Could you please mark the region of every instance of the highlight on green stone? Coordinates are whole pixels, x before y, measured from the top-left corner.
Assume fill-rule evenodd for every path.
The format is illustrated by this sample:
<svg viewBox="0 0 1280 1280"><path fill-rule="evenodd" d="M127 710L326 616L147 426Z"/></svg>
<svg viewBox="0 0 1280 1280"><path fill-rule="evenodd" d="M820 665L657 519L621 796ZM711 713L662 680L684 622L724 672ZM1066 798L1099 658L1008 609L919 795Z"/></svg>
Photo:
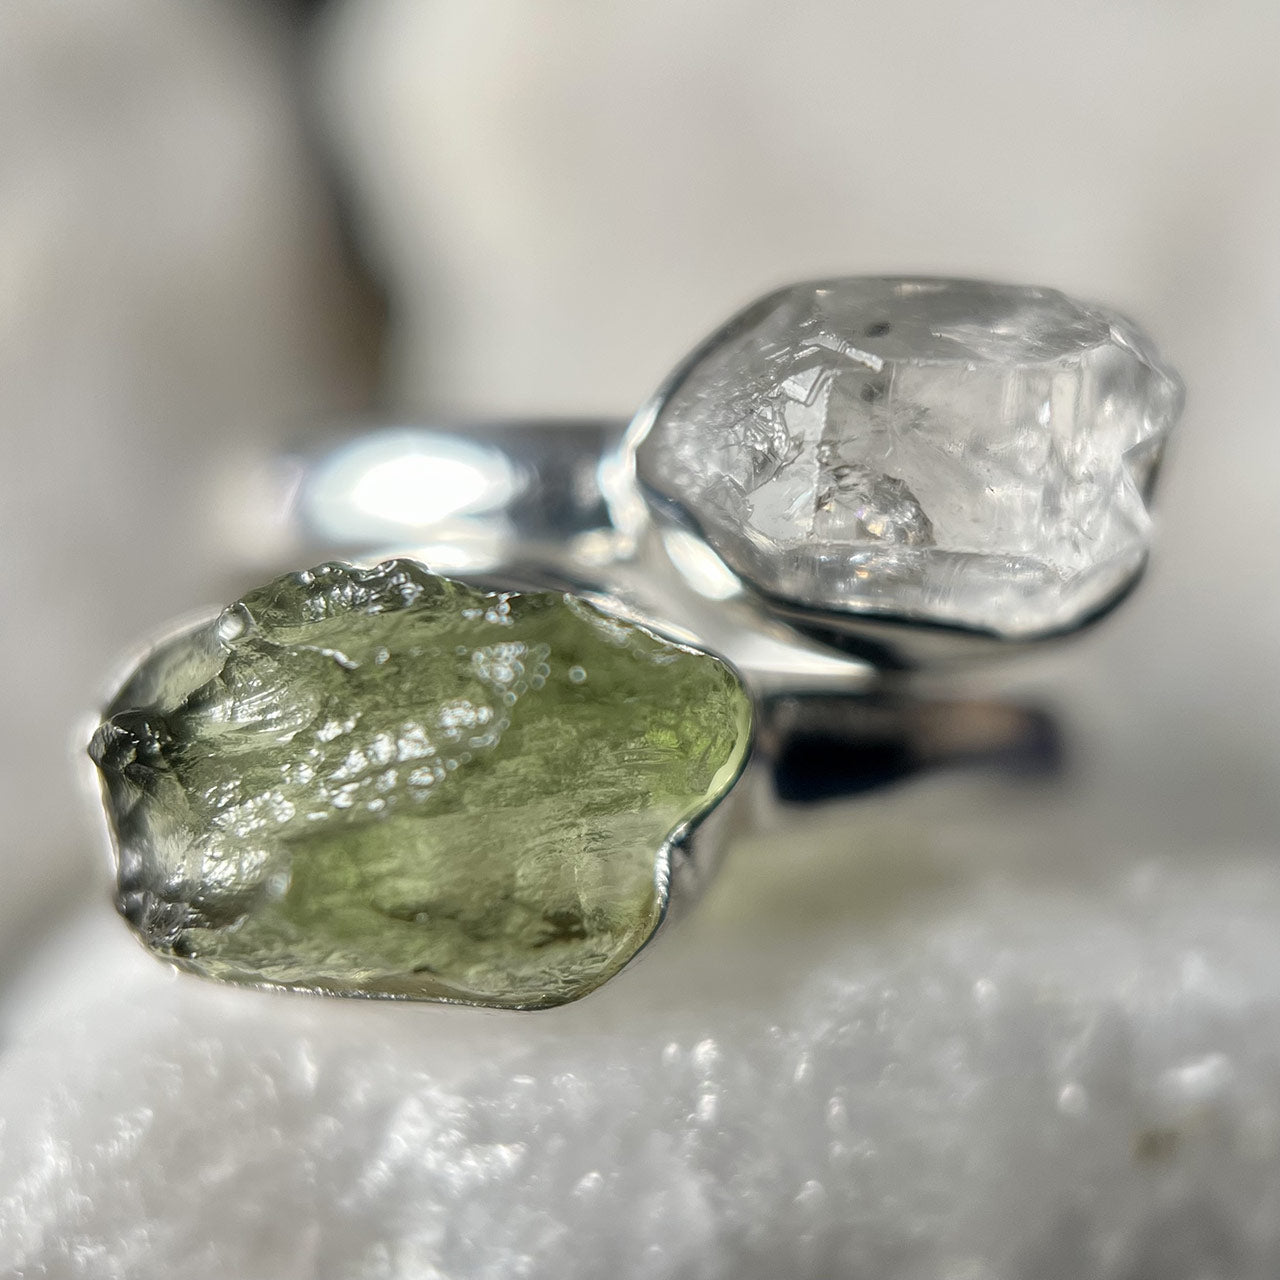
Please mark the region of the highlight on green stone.
<svg viewBox="0 0 1280 1280"><path fill-rule="evenodd" d="M187 969L228 981L335 993L445 1000L529 1009L575 1000L616 974L651 937L665 912L665 858L672 836L713 808L735 781L749 749L752 704L736 674L719 659L667 640L564 593L490 593L433 574L410 560L392 560L367 570L336 563L278 578L150 654L117 695L89 747L101 775L119 863L117 907L151 949Z"/></svg>

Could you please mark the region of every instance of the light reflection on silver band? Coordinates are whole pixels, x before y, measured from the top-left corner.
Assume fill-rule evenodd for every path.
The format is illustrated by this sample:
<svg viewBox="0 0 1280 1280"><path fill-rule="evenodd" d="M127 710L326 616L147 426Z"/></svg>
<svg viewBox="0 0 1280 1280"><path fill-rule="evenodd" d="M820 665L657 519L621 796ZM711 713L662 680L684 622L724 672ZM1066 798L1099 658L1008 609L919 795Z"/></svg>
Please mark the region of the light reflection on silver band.
<svg viewBox="0 0 1280 1280"><path fill-rule="evenodd" d="M319 552L362 559L390 550L434 548L433 566L446 573L482 573L525 564L531 571L562 572L578 564L600 564L620 551L598 478L601 459L620 442L625 425L622 421L584 420L389 426L339 435L291 452L285 460L286 479L293 479L285 517L308 546Z"/></svg>

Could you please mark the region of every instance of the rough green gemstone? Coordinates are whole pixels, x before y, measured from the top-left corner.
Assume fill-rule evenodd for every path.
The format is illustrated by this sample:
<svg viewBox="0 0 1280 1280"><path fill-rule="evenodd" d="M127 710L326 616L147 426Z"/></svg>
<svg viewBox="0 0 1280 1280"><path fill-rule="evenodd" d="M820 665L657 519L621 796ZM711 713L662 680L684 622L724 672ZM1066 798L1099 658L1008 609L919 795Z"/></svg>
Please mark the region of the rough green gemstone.
<svg viewBox="0 0 1280 1280"><path fill-rule="evenodd" d="M150 655L117 696L89 749L102 774L119 858L118 907L151 949L194 971L232 981L343 993L456 1000L516 1007L558 1004L582 996L616 973L649 939L664 913L667 844L675 832L710 809L735 781L749 747L751 703L736 675L721 661L619 620L568 594L482 592L400 559L366 571L336 564L281 577Z"/></svg>

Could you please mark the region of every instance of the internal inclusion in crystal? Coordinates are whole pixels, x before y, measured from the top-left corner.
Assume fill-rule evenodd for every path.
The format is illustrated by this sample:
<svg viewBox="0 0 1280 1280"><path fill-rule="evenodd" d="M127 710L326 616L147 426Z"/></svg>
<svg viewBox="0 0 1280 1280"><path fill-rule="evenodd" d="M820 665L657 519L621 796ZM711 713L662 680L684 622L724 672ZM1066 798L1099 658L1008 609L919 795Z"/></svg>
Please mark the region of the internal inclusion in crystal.
<svg viewBox="0 0 1280 1280"><path fill-rule="evenodd" d="M1023 638L1071 626L1119 594L1143 566L1148 540L1147 502L1166 435L1181 409L1181 385L1129 321L1051 290L960 281L864 278L800 285L768 297L729 324L694 357L631 434L640 481L685 512L732 570L765 593L818 609L905 616Z"/></svg>
<svg viewBox="0 0 1280 1280"><path fill-rule="evenodd" d="M92 742L119 854L118 907L151 949L189 969L220 979L323 991L534 1007L576 999L615 974L650 938L664 911L668 841L722 798L743 766L750 738L751 703L735 673L720 661L611 616L576 598L554 593L488 593L431 574L411 561L391 561L368 571L335 564L279 578L153 653L120 691Z"/></svg>

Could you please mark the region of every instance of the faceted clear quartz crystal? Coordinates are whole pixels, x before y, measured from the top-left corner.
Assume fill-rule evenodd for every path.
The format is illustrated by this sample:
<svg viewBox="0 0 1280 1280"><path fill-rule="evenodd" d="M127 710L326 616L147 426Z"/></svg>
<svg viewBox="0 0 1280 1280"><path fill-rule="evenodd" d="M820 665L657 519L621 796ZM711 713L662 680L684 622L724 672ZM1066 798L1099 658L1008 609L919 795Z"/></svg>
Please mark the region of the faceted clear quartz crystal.
<svg viewBox="0 0 1280 1280"><path fill-rule="evenodd" d="M343 993L446 999L519 1007L562 1003L586 993L617 972L651 936L665 909L667 842L724 796L742 766L750 735L751 704L737 676L721 661L619 620L574 597L548 593L488 593L433 575L410 561L391 561L367 571L334 564L280 578L152 653L118 694L89 749L101 772L119 859L118 906L149 947L185 967L221 979Z"/></svg>
<svg viewBox="0 0 1280 1280"><path fill-rule="evenodd" d="M857 278L794 286L754 304L696 353L632 430L638 479L695 523L729 568L768 596L821 611L898 616L1024 639L1070 627L1118 597L1143 566L1150 524L1146 505L1164 441L1181 407L1181 386L1130 321L1052 290L953 280Z"/></svg>

